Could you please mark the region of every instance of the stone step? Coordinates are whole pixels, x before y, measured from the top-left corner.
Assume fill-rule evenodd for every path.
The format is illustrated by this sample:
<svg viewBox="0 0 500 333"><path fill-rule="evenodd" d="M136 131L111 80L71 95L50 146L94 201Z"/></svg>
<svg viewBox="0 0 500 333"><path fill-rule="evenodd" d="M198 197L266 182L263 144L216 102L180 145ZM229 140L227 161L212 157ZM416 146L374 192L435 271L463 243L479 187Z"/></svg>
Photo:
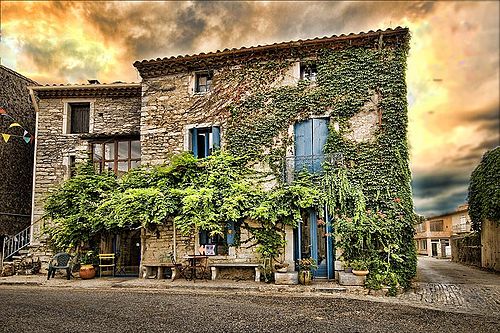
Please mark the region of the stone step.
<svg viewBox="0 0 500 333"><path fill-rule="evenodd" d="M21 255L25 255L29 254L29 250L25 249L22 249L18 251L18 254Z"/></svg>

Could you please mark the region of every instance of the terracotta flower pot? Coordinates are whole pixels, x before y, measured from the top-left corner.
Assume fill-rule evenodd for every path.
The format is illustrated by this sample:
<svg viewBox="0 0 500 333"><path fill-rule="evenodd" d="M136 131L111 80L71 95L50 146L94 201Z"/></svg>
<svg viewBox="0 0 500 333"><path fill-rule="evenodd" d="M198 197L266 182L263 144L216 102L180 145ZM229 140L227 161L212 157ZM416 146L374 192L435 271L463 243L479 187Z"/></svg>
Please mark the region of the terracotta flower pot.
<svg viewBox="0 0 500 333"><path fill-rule="evenodd" d="M353 268L352 272L354 275L359 276L364 276L368 275L369 271L370 270L354 270Z"/></svg>
<svg viewBox="0 0 500 333"><path fill-rule="evenodd" d="M312 280L312 275L311 271L307 271L303 270L304 271L299 271L298 278L299 276L299 283L305 285L310 285Z"/></svg>
<svg viewBox="0 0 500 333"><path fill-rule="evenodd" d="M95 277L96 273L94 266L90 264L86 264L80 266L79 274L81 279L91 279Z"/></svg>

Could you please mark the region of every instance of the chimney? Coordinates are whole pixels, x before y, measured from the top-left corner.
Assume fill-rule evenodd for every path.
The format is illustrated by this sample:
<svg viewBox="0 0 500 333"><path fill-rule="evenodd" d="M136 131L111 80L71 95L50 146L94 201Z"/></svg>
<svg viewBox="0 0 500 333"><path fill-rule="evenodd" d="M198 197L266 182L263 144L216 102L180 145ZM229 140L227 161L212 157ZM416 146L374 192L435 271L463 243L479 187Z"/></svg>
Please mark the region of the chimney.
<svg viewBox="0 0 500 333"><path fill-rule="evenodd" d="M88 80L89 84L100 84L100 82L96 79L92 79Z"/></svg>

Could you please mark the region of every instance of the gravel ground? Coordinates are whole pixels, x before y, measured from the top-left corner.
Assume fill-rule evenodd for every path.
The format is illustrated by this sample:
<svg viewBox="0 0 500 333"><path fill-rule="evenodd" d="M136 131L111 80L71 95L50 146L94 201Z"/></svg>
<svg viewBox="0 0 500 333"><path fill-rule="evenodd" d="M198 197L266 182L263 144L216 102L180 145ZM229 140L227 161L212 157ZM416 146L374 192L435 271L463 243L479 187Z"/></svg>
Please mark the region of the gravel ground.
<svg viewBox="0 0 500 333"><path fill-rule="evenodd" d="M360 332L500 332L500 317L462 314L418 308L409 306L332 297L307 297L273 296L200 294L129 290L82 290L68 289L62 290L34 287L18 287L0 286L0 332L205 332L337 332L341 331Z"/></svg>

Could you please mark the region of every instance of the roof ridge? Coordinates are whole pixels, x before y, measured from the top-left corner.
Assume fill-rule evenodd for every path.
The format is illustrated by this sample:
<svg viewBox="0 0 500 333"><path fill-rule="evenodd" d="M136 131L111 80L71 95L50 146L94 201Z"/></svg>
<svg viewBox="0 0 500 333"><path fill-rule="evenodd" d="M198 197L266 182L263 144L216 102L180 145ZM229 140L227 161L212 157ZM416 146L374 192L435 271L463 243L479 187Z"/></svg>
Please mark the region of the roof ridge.
<svg viewBox="0 0 500 333"><path fill-rule="evenodd" d="M36 85L40 85L40 84L33 80L11 69L1 64L0 63L0 68L2 68L8 72L22 79L31 82L29 83L33 83Z"/></svg>
<svg viewBox="0 0 500 333"><path fill-rule="evenodd" d="M311 38L280 42L269 44L259 45L247 47L243 46L238 48L225 49L208 52L201 52L189 55L189 54L173 56L169 56L161 58L138 60L133 63L134 67L165 61L169 61L194 58L202 56L208 57L221 55L227 53L241 51L250 51L262 48L281 46L313 42L319 42L334 39L348 39L362 37L373 34L396 32L407 32L410 30L406 27L397 26L396 28L388 28L384 30L379 29L375 31L371 30L364 32L344 34Z"/></svg>

